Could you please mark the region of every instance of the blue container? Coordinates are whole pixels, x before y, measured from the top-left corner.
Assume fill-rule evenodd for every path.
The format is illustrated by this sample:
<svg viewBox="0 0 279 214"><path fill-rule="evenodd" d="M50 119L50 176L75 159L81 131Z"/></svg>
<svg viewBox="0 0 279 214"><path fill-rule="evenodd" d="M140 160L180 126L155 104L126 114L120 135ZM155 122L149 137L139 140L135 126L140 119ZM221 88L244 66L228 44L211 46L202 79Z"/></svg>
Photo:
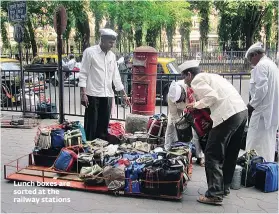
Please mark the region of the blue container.
<svg viewBox="0 0 279 214"><path fill-rule="evenodd" d="M54 148L63 148L65 146L64 141L64 130L62 129L55 129L51 131L51 147Z"/></svg>
<svg viewBox="0 0 279 214"><path fill-rule="evenodd" d="M265 162L263 163L257 164L256 169L255 187L258 189L259 189L264 192L273 192L278 190L278 164L274 162Z"/></svg>

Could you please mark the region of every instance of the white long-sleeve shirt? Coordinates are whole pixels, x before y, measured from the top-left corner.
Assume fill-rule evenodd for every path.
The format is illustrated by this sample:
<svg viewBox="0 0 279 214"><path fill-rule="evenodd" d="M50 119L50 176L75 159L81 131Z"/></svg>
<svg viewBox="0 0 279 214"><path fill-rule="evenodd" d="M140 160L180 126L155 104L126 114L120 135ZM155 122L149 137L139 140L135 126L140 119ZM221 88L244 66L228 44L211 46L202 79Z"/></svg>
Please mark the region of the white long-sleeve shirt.
<svg viewBox="0 0 279 214"><path fill-rule="evenodd" d="M108 51L106 55L102 50L99 45L95 45L86 49L83 54L82 63L79 76L79 87L86 87L86 94L90 96L101 97L114 97L114 93L112 87L112 81L116 91L120 91L124 89L121 79L120 74L117 67L117 63L115 54L111 51Z"/></svg>
<svg viewBox="0 0 279 214"><path fill-rule="evenodd" d="M250 93L251 97L250 104L255 110L253 112L253 117L255 117L258 124L260 117L263 117L266 129L268 129L272 126L278 126L279 122L279 70L275 63L270 59L264 55L260 60L251 73L250 86Z"/></svg>
<svg viewBox="0 0 279 214"><path fill-rule="evenodd" d="M74 68L76 63L76 60L75 59L71 59L70 61L65 64L68 66L68 67L71 72Z"/></svg>
<svg viewBox="0 0 279 214"><path fill-rule="evenodd" d="M194 108L200 109L209 107L211 111L211 118L213 121L213 127L217 126L232 116L246 109L247 108L242 98L238 92L231 83L224 78L217 74L201 73L195 76L191 83L191 86L198 101L195 101Z"/></svg>
<svg viewBox="0 0 279 214"><path fill-rule="evenodd" d="M169 98L168 100L168 124L175 124L181 117L183 113L183 111L186 107L186 103L185 102L175 103L171 102ZM185 89L183 90L187 91L186 89L187 87L183 80L180 80L176 82L180 85ZM186 95L187 97L187 94Z"/></svg>

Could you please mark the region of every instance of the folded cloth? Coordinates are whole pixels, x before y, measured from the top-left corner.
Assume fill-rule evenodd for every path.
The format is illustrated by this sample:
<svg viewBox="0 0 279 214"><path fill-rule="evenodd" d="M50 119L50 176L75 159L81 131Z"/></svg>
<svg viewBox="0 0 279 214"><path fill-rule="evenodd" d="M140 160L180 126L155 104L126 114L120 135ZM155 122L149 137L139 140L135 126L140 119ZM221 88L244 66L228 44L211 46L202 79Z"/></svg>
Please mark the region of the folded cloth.
<svg viewBox="0 0 279 214"><path fill-rule="evenodd" d="M139 154L137 153L125 153L124 155L123 153L123 158L125 158L131 161L133 161L139 158Z"/></svg>
<svg viewBox="0 0 279 214"><path fill-rule="evenodd" d="M141 155L136 161L136 163L140 164L144 164L148 163L153 162L153 160L157 158L156 154L143 154L145 155Z"/></svg>
<svg viewBox="0 0 279 214"><path fill-rule="evenodd" d="M151 145L145 142L146 143L144 143L140 141L137 141L132 144L132 145L136 150L144 152L149 153L151 149Z"/></svg>
<svg viewBox="0 0 279 214"><path fill-rule="evenodd" d="M125 165L120 165L116 167L114 166L107 166L104 168L103 175L105 178L106 185L108 186L111 182L112 181L116 180L125 182Z"/></svg>
<svg viewBox="0 0 279 214"><path fill-rule="evenodd" d="M100 174L103 170L98 164L93 165L95 166L87 167L82 167L79 175L80 178L92 177L92 176Z"/></svg>
<svg viewBox="0 0 279 214"><path fill-rule="evenodd" d="M181 149L175 149L169 150L167 156L170 154L177 156L185 155L183 156L185 156L189 154L189 149L183 149L179 148Z"/></svg>
<svg viewBox="0 0 279 214"><path fill-rule="evenodd" d="M113 191L121 190L124 189L125 185L125 181L124 180L118 181L120 180L114 180L110 182L108 186L108 190Z"/></svg>
<svg viewBox="0 0 279 214"><path fill-rule="evenodd" d="M120 145L115 145L112 144L108 145L108 146L103 149L105 149L104 154L105 156L109 155L107 156L114 156L116 153L119 146Z"/></svg>
<svg viewBox="0 0 279 214"><path fill-rule="evenodd" d="M98 138L92 141L86 141L93 146L105 147L106 146L110 143L109 142Z"/></svg>
<svg viewBox="0 0 279 214"><path fill-rule="evenodd" d="M130 165L130 161L128 159L122 158L121 160L120 158L117 162L118 165L122 165L122 164L126 166L126 167Z"/></svg>
<svg viewBox="0 0 279 214"><path fill-rule="evenodd" d="M78 156L78 162L85 163L90 163L90 165L92 165L94 160L94 155L91 153L79 153Z"/></svg>
<svg viewBox="0 0 279 214"><path fill-rule="evenodd" d="M179 142L176 142L171 144L171 148L185 146L189 146L189 143L181 142L177 141Z"/></svg>

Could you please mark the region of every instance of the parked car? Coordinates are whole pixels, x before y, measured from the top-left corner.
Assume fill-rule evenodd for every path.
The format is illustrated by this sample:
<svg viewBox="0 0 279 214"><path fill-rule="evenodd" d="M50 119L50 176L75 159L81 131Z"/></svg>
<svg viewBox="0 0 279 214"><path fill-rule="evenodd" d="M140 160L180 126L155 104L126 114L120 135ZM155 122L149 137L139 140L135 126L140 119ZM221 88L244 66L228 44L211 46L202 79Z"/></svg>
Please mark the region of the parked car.
<svg viewBox="0 0 279 214"><path fill-rule="evenodd" d="M21 85L21 76L20 63L19 61L15 59L5 58L0 58L1 66L1 106L7 106L12 103L19 102L21 101L20 97ZM37 93L35 92L43 91L47 88L44 82L44 78L42 73L35 73L27 72L23 70L25 86L25 89Z"/></svg>
<svg viewBox="0 0 279 214"><path fill-rule="evenodd" d="M51 77L55 75L55 73L58 69L58 55L49 54L47 55L39 55L35 57L34 58L31 62L32 63L25 66L24 65L24 69L27 71L45 73L46 81L48 81L52 78ZM62 67L64 71L68 71L68 69L66 65L66 61L67 61L66 55L62 55Z"/></svg>
<svg viewBox="0 0 279 214"><path fill-rule="evenodd" d="M81 65L80 61L79 63L78 61L73 69L73 70L70 71L67 67L66 65L64 68L65 73L64 78L64 85L67 86L72 86L70 85L78 86L79 78L79 73ZM54 72L56 73L52 76L50 81L53 86L58 86L59 82L59 78L57 72Z"/></svg>

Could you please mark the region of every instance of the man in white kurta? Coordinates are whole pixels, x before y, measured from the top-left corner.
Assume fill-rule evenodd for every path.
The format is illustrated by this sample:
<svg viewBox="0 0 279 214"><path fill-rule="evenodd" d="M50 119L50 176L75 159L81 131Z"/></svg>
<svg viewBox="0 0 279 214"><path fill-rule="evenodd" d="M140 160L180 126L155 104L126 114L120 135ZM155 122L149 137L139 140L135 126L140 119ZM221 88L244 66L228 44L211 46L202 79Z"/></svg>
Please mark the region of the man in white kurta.
<svg viewBox="0 0 279 214"><path fill-rule="evenodd" d="M180 80L176 82L174 80L170 86L168 96L168 122L165 137L165 150L169 150L171 146L171 144L179 140L178 139L178 138L175 126L175 123L179 121L183 114L184 109L185 110L187 102L186 103L187 97L187 87L183 80ZM199 142L199 138L195 130L193 129L192 128L193 136L192 142L194 143L196 150L196 156L200 165L204 167L204 155L202 151L202 149Z"/></svg>
<svg viewBox="0 0 279 214"><path fill-rule="evenodd" d="M181 80L176 82L174 81L172 82L169 89L168 98L168 122L165 137L165 150L169 150L171 148L171 144L174 142L178 141L177 132L176 133L175 123L180 119L183 114L183 111L186 107L186 101L185 103L186 97L186 85L185 85L183 80ZM185 98L181 98L181 97L181 96Z"/></svg>
<svg viewBox="0 0 279 214"><path fill-rule="evenodd" d="M279 122L279 69L273 61L264 54L264 50L261 43L256 43L250 47L246 53L246 56L251 63L251 64L255 66L251 73L250 86L250 91L251 99L248 105L248 109L251 115L247 136L246 145L246 150L256 149L254 150L267 161L273 162L275 157L276 141L276 134Z"/></svg>

